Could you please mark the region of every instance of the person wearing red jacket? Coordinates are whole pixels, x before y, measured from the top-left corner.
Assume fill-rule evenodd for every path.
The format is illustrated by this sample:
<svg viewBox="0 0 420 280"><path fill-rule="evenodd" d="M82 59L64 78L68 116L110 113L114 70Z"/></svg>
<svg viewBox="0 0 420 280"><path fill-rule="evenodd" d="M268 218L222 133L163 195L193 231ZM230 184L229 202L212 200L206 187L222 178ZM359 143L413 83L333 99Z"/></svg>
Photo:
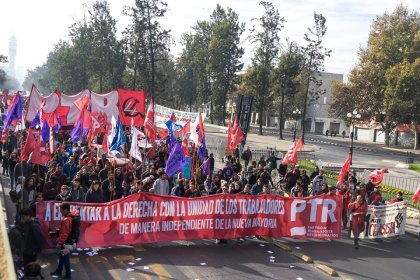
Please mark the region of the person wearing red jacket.
<svg viewBox="0 0 420 280"><path fill-rule="evenodd" d="M352 229L354 237L354 245L355 249L359 249L358 248L359 235L364 231L365 227L365 218L368 208L367 204L365 200L361 195L357 195L356 201L352 202L348 204L348 207L352 216L351 222L352 224Z"/></svg>
<svg viewBox="0 0 420 280"><path fill-rule="evenodd" d="M404 200L403 198L403 194L400 190L400 192L398 192L396 197L390 200L389 204L391 204L403 201Z"/></svg>
<svg viewBox="0 0 420 280"><path fill-rule="evenodd" d="M352 195L350 191L348 189L348 182L344 182L342 187L341 190L339 190L338 194L343 196L343 206L342 215L343 229L344 231L347 227L348 219L348 205L351 201Z"/></svg>
<svg viewBox="0 0 420 280"><path fill-rule="evenodd" d="M65 270L65 276L61 279L71 279L71 275L70 256L71 251L75 249L77 240L73 235L72 230L73 217L79 217L78 213L74 211L70 213L70 205L67 203L62 203L60 206L60 212L63 217L60 227L59 232L58 243L56 247L60 249L59 256L59 263L57 269L51 273L52 276L56 276L61 277L62 275L63 265Z"/></svg>

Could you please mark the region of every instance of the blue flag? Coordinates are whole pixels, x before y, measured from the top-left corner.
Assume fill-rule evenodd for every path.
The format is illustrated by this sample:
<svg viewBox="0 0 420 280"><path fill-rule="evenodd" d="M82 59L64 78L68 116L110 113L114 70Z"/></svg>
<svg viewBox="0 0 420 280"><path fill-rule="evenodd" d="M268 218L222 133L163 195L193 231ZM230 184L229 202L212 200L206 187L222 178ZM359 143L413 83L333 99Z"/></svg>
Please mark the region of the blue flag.
<svg viewBox="0 0 420 280"><path fill-rule="evenodd" d="M30 126L30 128L35 128L38 124L39 126L41 122L40 118L40 114L39 111L38 111Z"/></svg>
<svg viewBox="0 0 420 280"><path fill-rule="evenodd" d="M187 162L184 154L178 142L174 142L176 143L172 146L170 154L166 165L165 172L169 177L170 177L181 169Z"/></svg>
<svg viewBox="0 0 420 280"><path fill-rule="evenodd" d="M182 177L185 179L191 179L191 158L186 157L186 159L187 163L182 167Z"/></svg>
<svg viewBox="0 0 420 280"><path fill-rule="evenodd" d="M12 101L10 112L9 110L6 116L4 128L7 129L10 127L11 123L15 120L21 120L22 118L22 102L21 97L19 93L18 94L17 92Z"/></svg>
<svg viewBox="0 0 420 280"><path fill-rule="evenodd" d="M41 138L43 142L47 143L49 141L50 133L50 128L49 128L47 120L44 120L41 131Z"/></svg>
<svg viewBox="0 0 420 280"><path fill-rule="evenodd" d="M110 146L110 151L119 151L120 147L124 145L126 142L126 136L123 129L123 126L119 118L116 124L115 133Z"/></svg>

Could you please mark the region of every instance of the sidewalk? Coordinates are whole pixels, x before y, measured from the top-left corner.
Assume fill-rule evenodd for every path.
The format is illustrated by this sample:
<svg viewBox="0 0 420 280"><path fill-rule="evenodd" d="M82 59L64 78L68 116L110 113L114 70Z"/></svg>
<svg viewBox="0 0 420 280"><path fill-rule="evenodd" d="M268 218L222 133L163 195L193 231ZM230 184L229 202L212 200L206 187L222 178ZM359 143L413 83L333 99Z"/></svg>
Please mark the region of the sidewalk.
<svg viewBox="0 0 420 280"><path fill-rule="evenodd" d="M397 152L404 153L410 152L416 155L420 155L420 150L414 150L411 148L406 148L397 146L385 147L383 143L379 143L370 141L360 140L354 139L354 144L360 144L368 146L375 149L380 149ZM334 141L346 143L348 145L350 145L351 140L349 136L347 134L343 139L342 135L338 135L334 137L311 133L306 132L306 137L311 137L311 135L315 135L319 137L323 137L325 142L328 142L328 140L334 140ZM278 131L278 128L274 127L263 127L263 129L272 130ZM253 129L259 128L259 126L251 125L250 127L255 128ZM288 130L283 130L290 133L292 131Z"/></svg>
<svg viewBox="0 0 420 280"><path fill-rule="evenodd" d="M283 152L283 153L288 151L292 144L292 141L288 140L282 140L278 139L278 136L260 135L252 133L248 133L247 138L247 146L250 146L251 149L261 149L274 148L278 151ZM227 136L227 127L220 126L207 123L205 123L205 128L211 128L208 132L207 130L205 134L216 135L220 136L222 132ZM305 144L302 151L307 152L311 152L318 151L319 147L315 145L311 144Z"/></svg>

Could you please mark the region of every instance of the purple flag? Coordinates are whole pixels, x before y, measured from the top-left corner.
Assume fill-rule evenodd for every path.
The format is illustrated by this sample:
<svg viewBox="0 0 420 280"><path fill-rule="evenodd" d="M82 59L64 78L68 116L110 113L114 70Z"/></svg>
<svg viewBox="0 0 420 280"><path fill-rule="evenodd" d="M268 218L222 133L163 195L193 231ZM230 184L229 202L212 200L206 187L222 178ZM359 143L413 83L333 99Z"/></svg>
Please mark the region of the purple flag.
<svg viewBox="0 0 420 280"><path fill-rule="evenodd" d="M39 111L38 111L30 126L30 128L35 128L36 126L41 124L40 115Z"/></svg>
<svg viewBox="0 0 420 280"><path fill-rule="evenodd" d="M49 141L50 133L50 128L49 128L47 120L44 120L41 131L41 138L43 142L47 143Z"/></svg>
<svg viewBox="0 0 420 280"><path fill-rule="evenodd" d="M172 147L171 150L166 166L165 170L166 174L170 177L182 168L187 162L184 154L179 143L176 142Z"/></svg>
<svg viewBox="0 0 420 280"><path fill-rule="evenodd" d="M77 122L75 126L70 133L70 137L71 137L73 143L75 143L79 141L82 137L83 133L82 123L82 119L80 118L78 122Z"/></svg>
<svg viewBox="0 0 420 280"><path fill-rule="evenodd" d="M61 121L59 115L56 114L56 117L57 123L54 127L54 133L55 133L57 134L61 128L62 124L61 126Z"/></svg>
<svg viewBox="0 0 420 280"><path fill-rule="evenodd" d="M206 156L206 145L205 134L202 139L201 145L199 146L198 151L198 155L200 159L200 161L203 161L205 156Z"/></svg>
<svg viewBox="0 0 420 280"><path fill-rule="evenodd" d="M203 166L203 171L205 175L211 175L210 172L210 159L208 158L204 161Z"/></svg>
<svg viewBox="0 0 420 280"><path fill-rule="evenodd" d="M22 118L22 104L21 97L19 93L16 93L16 94L13 99L12 102L10 109L6 115L4 129L8 129L13 121L16 120L21 120Z"/></svg>

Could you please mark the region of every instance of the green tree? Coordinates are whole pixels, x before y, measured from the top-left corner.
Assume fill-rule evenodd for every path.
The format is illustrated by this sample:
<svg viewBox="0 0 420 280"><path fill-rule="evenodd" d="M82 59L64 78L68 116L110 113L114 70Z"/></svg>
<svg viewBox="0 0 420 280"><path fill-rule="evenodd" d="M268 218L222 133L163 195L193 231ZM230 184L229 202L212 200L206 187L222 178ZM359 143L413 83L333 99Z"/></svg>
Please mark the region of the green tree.
<svg viewBox="0 0 420 280"><path fill-rule="evenodd" d="M143 76L145 80L144 88L150 93L151 97L156 99L156 62L164 58L169 49L170 41L170 30L163 29L159 21L166 14L167 3L159 0L136 0L134 6L128 8L123 12L131 17L131 23L127 30L127 35L133 37L127 42L131 45L127 47L131 52L129 55L133 69L133 74ZM138 56L132 52L139 52ZM138 80L135 76L134 81ZM139 66L145 66L140 69Z"/></svg>
<svg viewBox="0 0 420 280"><path fill-rule="evenodd" d="M6 80L6 76L7 78L6 72L4 70L0 69L0 85L2 85ZM7 63L8 60L6 56L0 55L0 63Z"/></svg>
<svg viewBox="0 0 420 280"><path fill-rule="evenodd" d="M219 5L217 5L211 16L210 24L212 33L209 44L208 53L209 51L209 59L208 70L212 81L211 96L212 111L211 112L211 119L215 118L219 124L225 125L225 118L227 95L234 90L235 85L238 84L238 79L237 72L241 70L244 65L239 61L244 52L243 48L239 47L240 37L244 30L245 25L239 23L237 14L230 8L224 9Z"/></svg>
<svg viewBox="0 0 420 280"><path fill-rule="evenodd" d="M391 96L396 98L400 95L395 93L396 88L403 90L398 79L405 80L404 75L400 76L401 72L407 72L410 67L406 65L414 63L415 59L419 57L419 39L420 21L418 12L409 12L407 7L400 5L391 13L385 13L381 16L379 16L373 21L368 39L367 46L359 50L359 61L355 67L351 70L346 87L348 94L346 96L341 92L332 91L335 96L334 100L340 100L339 96L348 98L340 102L351 104L355 108L362 112L362 118L377 121L381 123L385 133L385 145L389 147L390 141L390 133L401 120L403 118L410 120L410 116L399 114L398 118L393 114L396 102L392 101ZM394 73L399 75L395 80L388 75L387 80L387 73ZM413 99L414 103L419 103L420 100ZM388 96L385 95L388 90Z"/></svg>
<svg viewBox="0 0 420 280"><path fill-rule="evenodd" d="M304 142L304 138L306 127L305 123L308 98L314 99L318 99L323 92L319 89L322 84L322 80L316 78L324 68L324 58L330 56L331 51L322 46L324 36L327 30L325 17L321 14L314 12L314 18L315 24L313 28L308 28L309 33L304 33L304 39L308 44L304 47L301 48L305 58L305 63L306 89L304 99L302 118L302 139Z"/></svg>
<svg viewBox="0 0 420 280"><path fill-rule="evenodd" d="M176 102L177 106L188 105L190 112L192 109L192 105L196 102L197 98L197 86L195 68L195 58L194 37L191 33L185 33L182 37L182 41L184 48L181 54L178 58L176 62L176 73L177 77L175 83L175 91L177 99ZM182 104L181 100L187 101L187 104Z"/></svg>
<svg viewBox="0 0 420 280"><path fill-rule="evenodd" d="M387 109L386 120L388 121L392 120L399 123L410 123L412 131L414 135L414 148L415 150L419 148L418 134L415 127L420 123L420 93L419 89L420 81L420 58L416 58L412 64L406 60L399 64L389 68L386 74L387 82L387 86L385 94L385 105Z"/></svg>
<svg viewBox="0 0 420 280"><path fill-rule="evenodd" d="M302 112L301 104L295 101L297 100L296 96L302 89L302 74L304 58L298 45L294 42L288 42L288 49L280 56L278 64L273 74L273 91L277 98L275 103L279 105L279 138L283 140L282 130L283 132L283 126L285 119L285 115L291 115L293 108L298 108Z"/></svg>
<svg viewBox="0 0 420 280"><path fill-rule="evenodd" d="M105 1L96 1L89 11L90 18L88 23L90 44L84 47L89 47L90 53L88 56L88 60L90 71L90 84L100 91L109 90L120 84L118 80L121 80L122 72L117 70L122 68L125 66L118 63L121 61L121 53L118 49L122 46L117 42L116 35L116 20L112 18L108 3ZM84 26L81 27L80 34L80 38L84 37Z"/></svg>
<svg viewBox="0 0 420 280"><path fill-rule="evenodd" d="M210 102L211 110L213 110L212 104L210 98L211 93L212 83L210 75L209 66L208 68L210 57L209 51L209 46L212 34L211 26L208 21L198 21L196 25L193 28L194 33L193 37L191 54L193 55L193 67L195 76L197 97L196 101L198 104ZM213 115L210 115L211 121L213 124Z"/></svg>
<svg viewBox="0 0 420 280"><path fill-rule="evenodd" d="M280 40L279 33L283 27L285 20L280 14L278 10L273 7L272 3L261 0L260 4L264 9L264 13L262 17L258 19L259 23L259 29L256 25L250 30L251 34L252 42L259 44L254 54L251 71L248 77L251 77L247 84L255 83L250 87L255 89L255 103L259 116L259 134L262 135L262 126L264 113L265 113L272 102L272 95L270 91L271 87L270 82L270 74L273 70L275 61L278 55L280 48Z"/></svg>

